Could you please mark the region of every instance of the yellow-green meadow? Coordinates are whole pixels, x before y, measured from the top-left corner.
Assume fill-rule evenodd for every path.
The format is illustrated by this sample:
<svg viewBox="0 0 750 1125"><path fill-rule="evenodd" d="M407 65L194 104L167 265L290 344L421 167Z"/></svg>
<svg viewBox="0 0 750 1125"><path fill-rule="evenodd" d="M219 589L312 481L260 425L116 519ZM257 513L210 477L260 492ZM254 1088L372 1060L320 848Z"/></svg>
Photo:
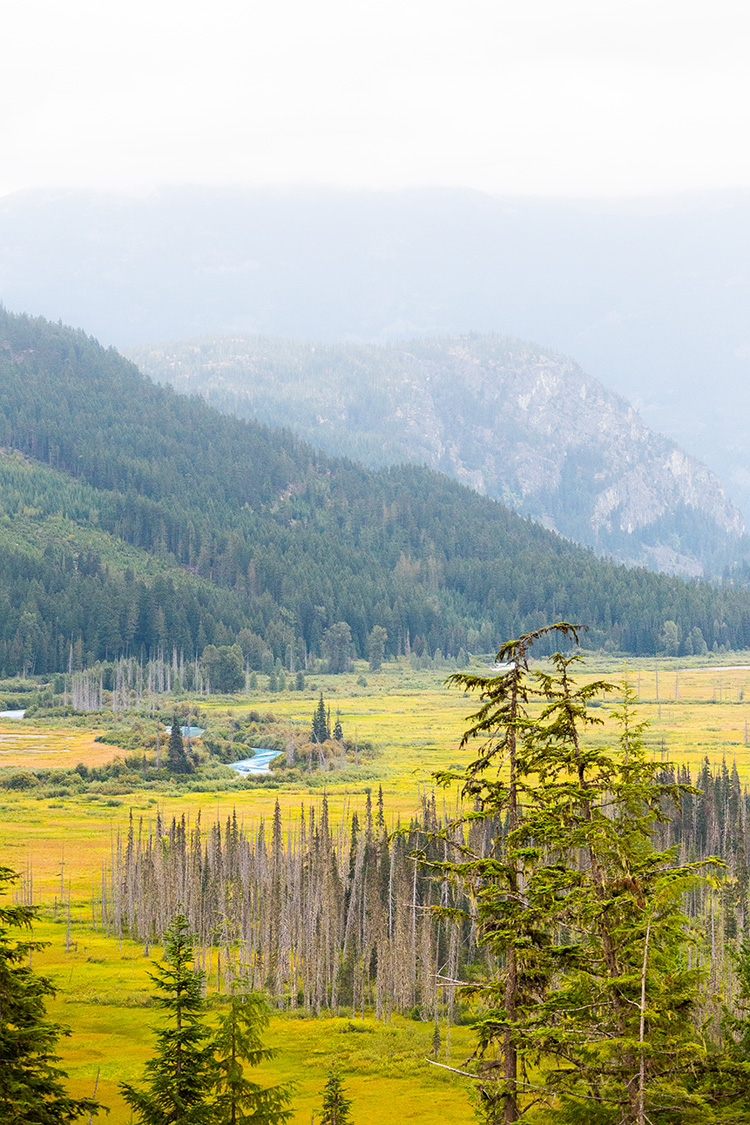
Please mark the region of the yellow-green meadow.
<svg viewBox="0 0 750 1125"><path fill-rule="evenodd" d="M293 1081L297 1089L293 1101L295 1125L309 1125L311 1113L317 1110L328 1066L338 1061L354 1104L355 1122L380 1122L387 1107L388 1119L419 1123L437 1119L469 1125L473 1118L465 1080L425 1061L431 1052L433 1024L398 1016L386 1023L349 1016L302 1018L274 1015L265 1042L279 1051L277 1058L253 1071L253 1079L266 1084ZM61 1041L60 1052L75 1096L90 1096L97 1082L97 1096L111 1111L105 1119L113 1125L126 1125L131 1116L117 1089L121 1081L137 1083L152 1050L161 1012L153 1005L148 975L150 957L160 957L162 950L154 947L147 958L142 944L93 934L81 923L73 925L69 936L62 912L57 923L47 919L35 928L37 936L51 943L47 950L34 956L34 968L49 975L61 991L47 1008L53 1018L72 1026L74 1035ZM437 1061L460 1067L472 1050L473 1035L469 1026L451 1027L448 1056L443 1039ZM211 1008L213 992L209 987L207 1024L217 1024L217 1012Z"/></svg>
<svg viewBox="0 0 750 1125"><path fill-rule="evenodd" d="M71 1025L74 1033L60 1048L73 1092L90 1095L98 1078L97 1094L111 1109L111 1125L125 1125L131 1118L116 1088L119 1081L136 1082L151 1051L159 1013L150 1000L149 959L162 951L93 931L89 923L103 865L108 865L118 834L127 831L130 816L147 831L159 814L164 822L184 815L191 825L234 815L245 825L271 821L277 799L284 815L322 800L323 787L279 781L278 788L247 788L232 792L190 792L176 783L163 790L40 798L31 790L0 790L0 854L3 863L26 875L25 891L44 911L35 936L52 944L34 957L34 968L51 976L60 990L49 1009L54 1018ZM448 668L416 668L403 659L372 673L361 663L349 675L308 675L305 691L257 691L248 696L195 698L209 723L255 709L307 727L321 692L334 717L339 711L346 738L372 743L378 755L364 763L361 782L351 768L342 782L334 770L325 777L331 819L364 807L367 789L383 788L386 818L407 820L419 806L420 790L431 789L433 771L468 762L470 751L457 748L476 699L444 686ZM400 1016L382 1023L345 1014L334 1017L298 1018L288 1014L274 1016L267 1041L280 1050L276 1061L261 1069L260 1081L295 1081L295 1122L306 1125L318 1105L327 1067L337 1059L353 1102L353 1119L363 1125L388 1120L472 1122L467 1080L426 1062L432 1043L432 1023ZM679 660L591 656L579 673L584 679L629 680L637 696L637 718L650 721L646 744L656 757L689 766L694 779L702 760L736 762L741 781L750 784L750 652ZM18 769L101 764L118 753L117 747L96 741L95 715L91 728L39 720L0 720L0 761ZM468 1025L451 1028L448 1056L443 1042L437 1061L460 1067L473 1050L473 1035ZM589 735L597 740L617 737L608 708L619 700L615 693L591 711L604 722ZM456 793L437 796L454 808ZM489 665L473 661L472 671L489 671ZM208 965L209 1004L215 987Z"/></svg>

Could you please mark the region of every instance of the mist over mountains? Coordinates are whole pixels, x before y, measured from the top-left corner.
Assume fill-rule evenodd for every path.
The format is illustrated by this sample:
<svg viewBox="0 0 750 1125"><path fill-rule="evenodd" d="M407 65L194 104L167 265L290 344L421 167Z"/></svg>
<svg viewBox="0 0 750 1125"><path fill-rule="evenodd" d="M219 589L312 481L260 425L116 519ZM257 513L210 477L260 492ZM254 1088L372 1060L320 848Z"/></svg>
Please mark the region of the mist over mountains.
<svg viewBox="0 0 750 1125"><path fill-rule="evenodd" d="M200 189L166 190L139 198L84 193L19 193L0 200L0 298L8 307L84 325L102 341L122 346L213 333L260 333L334 342L383 341L414 336L492 331L528 339L574 357L587 372L630 400L650 427L666 434L718 473L735 503L750 511L750 453L746 449L744 420L750 408L750 331L747 263L750 259L750 197L743 193L638 203L563 203L496 199L470 191L348 192L323 189L277 191Z"/></svg>
<svg viewBox="0 0 750 1125"><path fill-rule="evenodd" d="M748 550L741 513L727 501L717 476L666 438L651 432L629 404L588 376L572 360L512 338L478 334L460 337L432 337L385 345L331 345L257 336L212 337L125 350L145 373L185 394L197 393L224 412L292 429L306 440L334 455L343 453L374 468L406 462L428 465L584 544L626 562L687 575L718 574Z"/></svg>

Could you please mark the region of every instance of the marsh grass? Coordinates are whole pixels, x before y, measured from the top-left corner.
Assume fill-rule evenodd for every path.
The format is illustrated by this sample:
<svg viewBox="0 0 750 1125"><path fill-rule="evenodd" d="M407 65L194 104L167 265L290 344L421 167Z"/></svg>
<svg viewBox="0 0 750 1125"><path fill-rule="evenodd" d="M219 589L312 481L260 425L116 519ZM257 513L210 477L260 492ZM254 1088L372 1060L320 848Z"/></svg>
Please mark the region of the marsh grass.
<svg viewBox="0 0 750 1125"><path fill-rule="evenodd" d="M273 1016L266 1042L280 1051L278 1057L255 1071L258 1081L266 1083L293 1081L298 1087L293 1101L295 1125L308 1125L311 1113L319 1108L319 1094L331 1062L338 1061L354 1101L355 1121L364 1125L378 1125L383 1121L407 1121L420 1125L439 1120L463 1125L473 1121L466 1081L425 1062L431 1050L433 1024L396 1016L387 1024L348 1015L308 1018ZM99 1072L98 1097L112 1109L106 1120L113 1125L128 1125L130 1113L119 1095L118 1084L123 1081L138 1083L162 1015L152 1000L148 975L151 957L161 957L161 948L152 948L147 958L142 944L88 933L82 925L73 927L74 947L66 953L66 926L47 917L35 929L35 935L51 943L48 949L34 957L34 968L50 976L61 991L48 1008L53 1017L72 1026L74 1035L62 1041L60 1050L72 1092L90 1095ZM451 1028L449 1060L459 1067L471 1052L473 1037L468 1025ZM224 1000L209 987L207 1023L215 1025ZM444 1031L440 1061L446 1062Z"/></svg>
<svg viewBox="0 0 750 1125"><path fill-rule="evenodd" d="M236 815L245 826L270 822L278 798L285 826L303 804L320 803L324 784L332 821L365 804L368 787L374 800L382 783L388 823L409 819L418 807L420 789L431 789L433 771L466 762L469 752L456 749L467 717L476 707L475 700L442 685L449 668L415 669L405 661L385 663L381 672L371 674L362 663L349 674L308 676L305 692L257 692L249 697L199 699L208 722L222 722L256 708L294 724L308 725L321 690L333 713L340 708L345 737L372 741L380 753L360 775L351 769L315 777L315 785L279 781L277 788L243 788L235 792L191 792L178 785L120 795L92 794L38 799L29 791L0 791L0 853L3 862L22 872L33 871L33 897L45 907L37 935L53 944L35 959L35 967L53 976L62 991L49 1007L54 1017L73 1026L75 1034L61 1045L75 1095L89 1095L100 1069L98 1095L111 1109L111 1125L126 1125L130 1118L116 1088L119 1081L137 1082L152 1045L159 1012L152 1006L144 946L91 931L91 901L97 897L102 864L108 864L117 832L126 833L131 811L135 827L147 833L158 812L164 822L184 815L191 824ZM308 1125L331 1061L339 1060L354 1102L354 1120L361 1125L380 1125L382 1121L472 1123L466 1081L423 1062L431 1048L432 1024L399 1017L384 1025L343 1015L315 1019L274 1016L268 1038L281 1055L261 1071L260 1081L296 1081L295 1124ZM750 783L750 755L745 726L750 724L750 653L677 660L625 659L599 654L590 658L580 678L629 679L638 694L638 717L651 720L646 743L653 756L690 765L694 780L704 756L713 764L736 761L742 783ZM0 761L24 768L58 763L95 765L112 758L118 747L95 742L97 730L33 720L28 724L0 720ZM472 1052L473 1036L469 1026L452 1028L450 1061L460 1066ZM593 712L605 721L590 737L608 741L614 733L606 700ZM438 803L453 807L455 794L438 794ZM473 670L489 669L489 662L473 659ZM212 1010L222 1000L209 992ZM67 899L71 901L71 924L67 922Z"/></svg>
<svg viewBox="0 0 750 1125"><path fill-rule="evenodd" d="M357 773L353 768L312 776L288 785L280 774L258 787L245 787L229 792L213 791L208 778L197 793L172 782L159 789L112 794L94 793L37 799L33 792L0 790L0 853L5 861L22 872L32 863L35 893L46 903L60 895L60 872L64 862L64 885L71 884L73 900L89 901L93 881L98 885L102 863L109 860L112 836L126 829L130 812L146 833L158 811L164 821L184 815L194 825L200 812L204 824L218 815L222 820L233 813L246 825L270 820L278 798L285 821L303 804L319 803L325 790L334 820L346 809L363 809L368 788L375 797L382 784L389 823L410 818L419 805L420 791L431 790L434 771L464 764L472 751L456 749L468 715L476 708L475 699L443 686L448 668L414 669L406 660L385 663L379 673L366 672L367 689L356 684L366 666L362 662L346 675L309 677L305 692L257 692L250 696L200 698L208 724L238 717L251 710L272 711L279 719L308 727L321 690L333 713L340 708L345 737L372 741L380 754ZM638 693L638 716L651 721L645 741L653 756L687 764L695 776L705 756L713 764L736 761L741 781L750 784L750 747L745 742L746 722L750 731L750 652L681 660L645 658L625 659L601 654L588 655L582 679L603 678L620 681L626 674ZM51 749L72 743L70 763L95 764L118 753L117 747L95 742L96 729L66 728L60 720L47 727L37 719L28 731L24 722L0 721L0 737L24 733ZM597 742L613 738L614 727L608 716L611 699L593 711L605 721L590 734ZM19 763L32 770L35 758L25 747L19 754ZM455 807L455 793L438 794L439 806ZM489 661L473 658L472 669L489 671ZM35 761L47 769L52 758L44 754Z"/></svg>

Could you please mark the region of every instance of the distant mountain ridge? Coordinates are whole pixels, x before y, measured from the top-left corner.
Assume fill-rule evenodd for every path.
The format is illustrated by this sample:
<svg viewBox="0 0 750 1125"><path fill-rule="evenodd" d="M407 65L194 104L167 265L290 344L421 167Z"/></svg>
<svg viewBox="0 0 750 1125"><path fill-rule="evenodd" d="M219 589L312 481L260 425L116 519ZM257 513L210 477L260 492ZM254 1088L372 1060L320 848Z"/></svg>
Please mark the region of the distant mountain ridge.
<svg viewBox="0 0 750 1125"><path fill-rule="evenodd" d="M439 473L414 464L374 470L314 450L290 433L224 415L199 399L156 385L118 354L78 331L39 319L0 312L0 675L91 666L123 655L189 662L211 646L238 644L251 669L298 669L320 659L330 630L357 655L365 655L375 625L387 630L386 653L446 656L495 651L501 641L563 618L589 627L586 644L618 651L700 653L712 648L750 648L750 591L728 583L690 582L605 560Z"/></svg>
<svg viewBox="0 0 750 1125"><path fill-rule="evenodd" d="M660 199L592 201L497 198L469 190L349 191L324 188L221 188L197 187L167 188L139 195L80 191L21 192L0 198L0 300L9 308L83 326L105 345L126 346L212 334L252 334L362 343L479 331L514 335L574 356L587 370L633 403L649 426L687 448L720 476L731 498L750 517L750 456L745 421L750 411L750 191Z"/></svg>
<svg viewBox="0 0 750 1125"><path fill-rule="evenodd" d="M715 474L668 439L651 431L630 404L587 374L573 360L520 340L488 334L430 338L386 345L335 345L251 336L210 337L129 349L125 352L147 375L184 393L198 393L222 411L286 427L330 453L343 453L374 467L406 461L430 466L586 545L627 562L694 576L719 571L738 550L745 528L741 512L728 501Z"/></svg>

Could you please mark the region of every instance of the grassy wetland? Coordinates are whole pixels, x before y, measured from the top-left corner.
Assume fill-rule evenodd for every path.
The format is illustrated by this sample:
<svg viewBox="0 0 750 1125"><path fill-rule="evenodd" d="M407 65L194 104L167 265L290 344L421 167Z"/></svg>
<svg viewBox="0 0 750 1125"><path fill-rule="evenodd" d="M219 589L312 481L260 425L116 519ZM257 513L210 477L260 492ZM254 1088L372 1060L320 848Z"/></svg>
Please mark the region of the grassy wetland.
<svg viewBox="0 0 750 1125"><path fill-rule="evenodd" d="M127 784L102 785L81 793L56 794L50 785L0 789L0 851L3 863L23 873L22 893L43 909L34 935L51 944L34 958L34 968L49 975L60 991L49 1007L52 1017L72 1026L73 1035L61 1043L62 1062L75 1095L90 1095L97 1081L97 1097L112 1109L107 1121L123 1125L131 1118L116 1088L119 1081L137 1082L152 1048L159 1012L153 1005L147 971L162 949L94 928L102 867L109 864L118 833L124 838L131 818L148 828L158 815L164 823L184 817L189 827L235 816L251 836L262 822L268 827L279 802L285 831L302 804L319 808L324 790L332 823L364 808L382 786L387 827L410 820L436 771L467 762L470 751L457 748L475 700L443 685L449 667L417 667L403 660L388 662L376 673L359 663L351 673L309 675L303 691L269 692L261 686L249 695L178 700L199 708L205 731L231 729L248 711L271 712L292 730L307 730L321 692L333 718L339 714L345 738L373 748L373 754L321 777L313 771L290 782L278 771L259 782L196 791L178 780L127 792ZM465 1079L425 1062L432 1049L433 1022L419 1013L382 1020L341 1008L335 1014L277 1013L272 1020L267 1043L280 1049L277 1059L258 1070L259 1081L295 1081L294 1122L307 1123L318 1106L327 1067L337 1059L352 1099L355 1122L380 1122L386 1103L390 1118L418 1123L442 1119L468 1123L474 1119ZM621 659L596 653L581 666L581 679L629 680L637 695L637 718L650 721L645 743L653 757L689 767L694 780L702 762L735 764L743 786L750 783L750 652L681 659ZM128 745L97 741L104 728L96 714L67 718L0 719L0 782L13 773L98 767L128 753ZM442 1035L437 1061L460 1067L474 1048L469 1018ZM205 962L209 1008L219 1008L220 969L210 948ZM593 740L614 737L605 698L591 712L603 721L589 732ZM437 805L455 809L455 792L437 794ZM471 671L488 670L489 664L474 658ZM121 719L122 734L132 727L133 715ZM141 716L144 728L156 722Z"/></svg>

